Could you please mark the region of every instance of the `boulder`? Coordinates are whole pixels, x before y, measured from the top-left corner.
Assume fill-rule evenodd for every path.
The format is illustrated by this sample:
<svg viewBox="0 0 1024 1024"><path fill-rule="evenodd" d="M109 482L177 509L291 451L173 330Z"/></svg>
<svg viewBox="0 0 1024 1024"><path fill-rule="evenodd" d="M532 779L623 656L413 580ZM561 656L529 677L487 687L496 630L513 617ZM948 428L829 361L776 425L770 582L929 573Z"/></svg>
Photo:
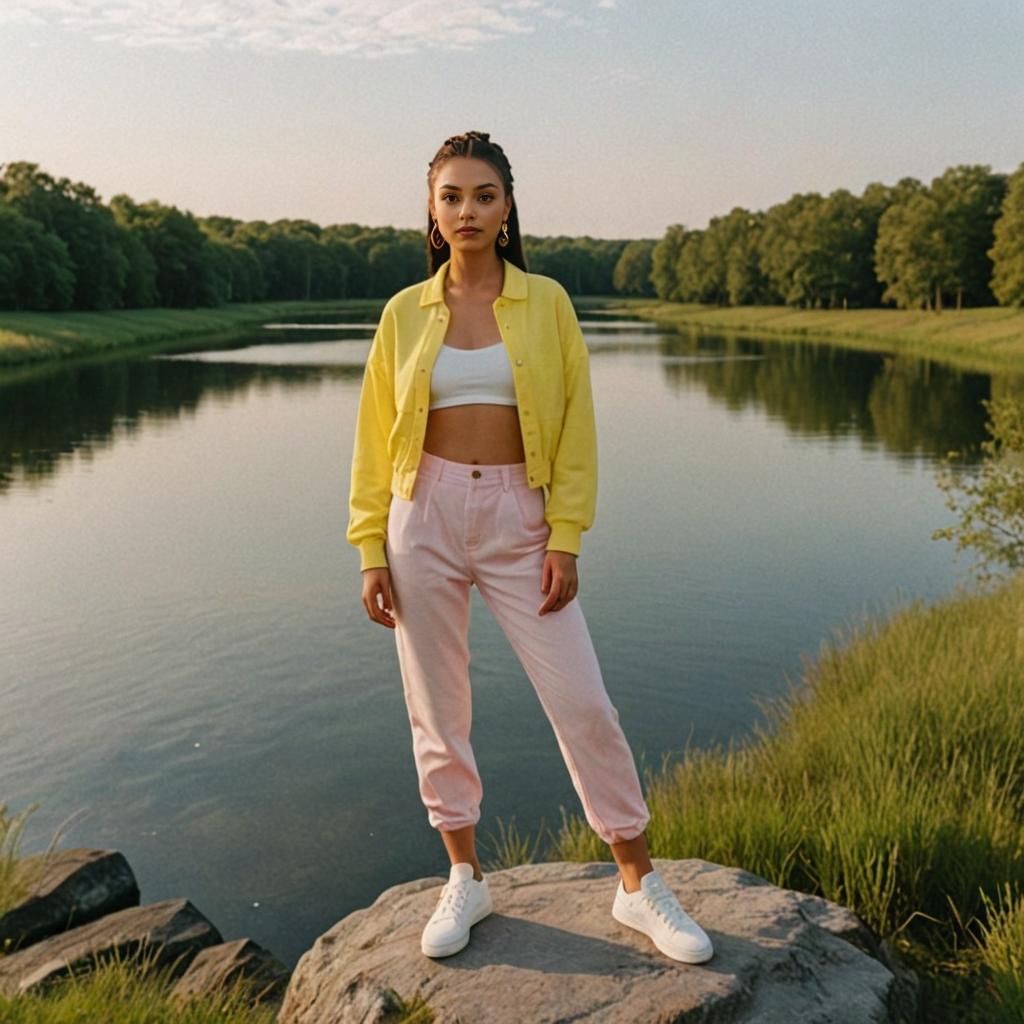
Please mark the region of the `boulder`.
<svg viewBox="0 0 1024 1024"><path fill-rule="evenodd" d="M107 914L139 905L140 893L135 876L125 857L117 851L79 848L65 851L28 855L17 861L12 882L25 888L26 896L19 904L0 916L0 950L18 951L43 939L102 917Z"/></svg>
<svg viewBox="0 0 1024 1024"><path fill-rule="evenodd" d="M193 957L203 949L224 942L220 933L187 899L171 899L160 902L122 910L41 941L0 959L0 992L9 996L45 988L48 984L70 973L89 970L95 962L119 956L123 959L132 958L145 951L150 966L161 966L177 961L171 973L177 977L185 971Z"/></svg>
<svg viewBox="0 0 1024 1024"><path fill-rule="evenodd" d="M656 859L653 863L715 944L715 956L701 965L684 964L663 956L646 936L617 923L610 912L618 877L615 865L607 862L529 864L486 874L496 910L473 928L469 946L449 958L431 959L421 953L418 940L446 878L425 878L390 887L369 907L347 915L317 940L296 965L278 1016L278 1024L384 1024L408 1000L419 994L445 1024L537 1024L583 1020L597 1024L682 1024L687 1021L754 1022L765 1024L910 1022L917 1012L914 976L890 963L887 951L854 912L818 897L781 888L750 872L697 859Z"/></svg>
<svg viewBox="0 0 1024 1024"><path fill-rule="evenodd" d="M205 948L192 960L184 974L176 981L170 992L170 998L184 1000L214 994L232 987L238 979L246 987L250 1004L280 1001L290 976L288 968L271 953L248 938L244 938Z"/></svg>

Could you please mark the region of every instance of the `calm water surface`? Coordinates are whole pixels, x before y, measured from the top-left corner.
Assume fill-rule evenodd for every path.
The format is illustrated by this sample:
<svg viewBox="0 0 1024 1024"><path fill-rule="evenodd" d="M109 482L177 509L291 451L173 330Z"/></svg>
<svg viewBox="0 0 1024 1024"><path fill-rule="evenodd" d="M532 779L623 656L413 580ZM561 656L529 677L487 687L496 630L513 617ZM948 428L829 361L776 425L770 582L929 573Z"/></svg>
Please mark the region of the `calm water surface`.
<svg viewBox="0 0 1024 1024"><path fill-rule="evenodd" d="M369 622L361 605L357 552L344 542L356 402L373 324L263 331L233 348L111 360L0 386L0 800L12 813L38 801L22 850L38 850L64 824L62 845L121 849L138 875L144 903L186 895L231 939L249 935L292 965L321 932L392 884L447 870L443 849L420 804L393 633ZM598 512L579 561L580 595L611 695L642 770L695 746L743 740L764 717L760 706L783 694L836 628L918 597L929 603L949 593L967 567L929 533L951 521L935 482L936 457L984 439L982 400L1001 382L929 363L817 346L676 336L649 325L580 314L590 349L601 459ZM479 832L484 859L499 818L531 833L580 808L547 720L510 647L474 588L471 629L475 751L486 789Z"/></svg>

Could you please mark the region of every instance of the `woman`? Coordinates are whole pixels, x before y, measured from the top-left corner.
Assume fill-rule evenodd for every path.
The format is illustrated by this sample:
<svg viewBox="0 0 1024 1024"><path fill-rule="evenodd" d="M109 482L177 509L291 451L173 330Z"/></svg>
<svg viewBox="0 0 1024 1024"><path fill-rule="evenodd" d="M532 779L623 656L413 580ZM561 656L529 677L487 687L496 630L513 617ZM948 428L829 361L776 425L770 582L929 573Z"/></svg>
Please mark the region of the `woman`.
<svg viewBox="0 0 1024 1024"><path fill-rule="evenodd" d="M474 846L482 789L470 742L471 700L468 642L470 587L475 584L498 620L534 686L552 726L589 824L609 844L621 874L611 911L616 920L643 932L669 957L691 963L707 961L713 952L709 937L686 913L651 864L643 831L650 819L630 750L605 687L577 595L580 536L592 524L596 500L597 452L587 349L567 292L551 278L526 272L509 162L487 133L470 132L447 139L428 166L429 280L401 290L387 302L374 337L363 380L354 445L348 541L361 550L362 601L371 620L395 631L421 797L451 860L450 877L422 934L421 951L434 958L455 953L468 943L471 926L494 909Z"/></svg>

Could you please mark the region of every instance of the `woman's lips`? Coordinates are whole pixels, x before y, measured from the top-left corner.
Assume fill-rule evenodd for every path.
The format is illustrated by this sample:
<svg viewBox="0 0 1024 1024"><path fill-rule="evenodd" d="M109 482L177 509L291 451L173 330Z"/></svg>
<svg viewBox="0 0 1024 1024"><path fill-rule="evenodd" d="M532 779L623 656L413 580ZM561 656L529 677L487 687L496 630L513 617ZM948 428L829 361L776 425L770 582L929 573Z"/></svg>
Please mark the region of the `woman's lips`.
<svg viewBox="0 0 1024 1024"><path fill-rule="evenodd" d="M479 233L479 229L459 229L456 234L465 235L470 235L474 234Z"/></svg>

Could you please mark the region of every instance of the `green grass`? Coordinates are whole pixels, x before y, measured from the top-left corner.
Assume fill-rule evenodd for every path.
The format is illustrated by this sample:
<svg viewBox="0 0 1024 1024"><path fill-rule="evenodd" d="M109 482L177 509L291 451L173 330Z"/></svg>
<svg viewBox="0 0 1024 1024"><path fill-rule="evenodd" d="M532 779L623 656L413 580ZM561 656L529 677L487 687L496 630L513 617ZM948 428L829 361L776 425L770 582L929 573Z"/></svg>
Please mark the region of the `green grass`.
<svg viewBox="0 0 1024 1024"><path fill-rule="evenodd" d="M927 608L919 601L836 632L785 695L763 709L768 723L744 743L690 751L645 773L645 790L653 817L646 833L653 857L698 858L751 870L779 886L815 893L854 909L879 935L889 939L927 979L928 1021L1021 1021L1024 994L1024 574L1018 574L994 591L960 594ZM611 860L610 851L579 814L563 815L562 825L542 854L545 860ZM1002 912L993 912L992 901L1001 896Z"/></svg>
<svg viewBox="0 0 1024 1024"><path fill-rule="evenodd" d="M231 336L281 316L329 312L377 311L383 304L383 300L361 300L232 304L214 308L190 309L164 308L97 312L36 313L0 312L0 365L12 366L124 350L201 336Z"/></svg>
<svg viewBox="0 0 1024 1024"><path fill-rule="evenodd" d="M823 341L860 349L904 352L944 361L962 368L984 372L1024 367L1024 310L1007 307L985 307L935 312L891 309L801 310L783 306L751 306L729 307L663 302L651 299L630 298L611 301L609 311L632 314L677 329L765 335L778 340Z"/></svg>
<svg viewBox="0 0 1024 1024"><path fill-rule="evenodd" d="M279 1004L259 1002L249 1006L248 993L241 980L215 994L186 1000L171 999L170 994L172 965L157 966L153 961L155 950L148 950L136 958L117 956L90 965L90 969L66 976L43 990L11 997L0 996L0 1019L7 1024L78 1024L82 1022L102 1022L106 1024L225 1024L273 1024Z"/></svg>

